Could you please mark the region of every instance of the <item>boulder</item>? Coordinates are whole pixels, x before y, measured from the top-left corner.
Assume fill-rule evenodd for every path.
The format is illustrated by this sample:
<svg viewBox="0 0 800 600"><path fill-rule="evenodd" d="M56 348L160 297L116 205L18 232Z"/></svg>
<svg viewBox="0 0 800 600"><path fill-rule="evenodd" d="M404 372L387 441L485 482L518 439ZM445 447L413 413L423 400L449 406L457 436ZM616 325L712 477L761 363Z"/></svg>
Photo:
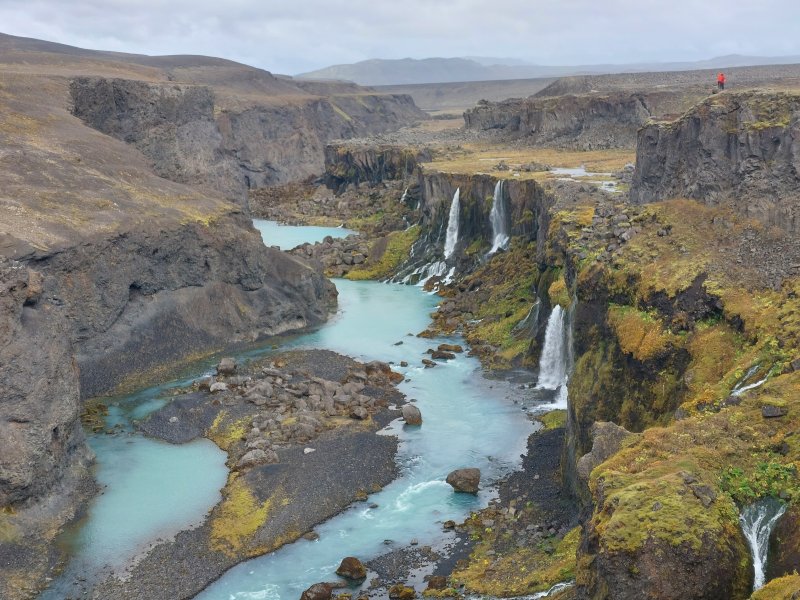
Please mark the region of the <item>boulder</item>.
<svg viewBox="0 0 800 600"><path fill-rule="evenodd" d="M333 587L327 583L317 583L305 590L301 595L300 600L331 600Z"/></svg>
<svg viewBox="0 0 800 600"><path fill-rule="evenodd" d="M453 471L446 477L446 482L452 486L456 492L470 493L475 494L478 492L480 479L480 470L476 468L465 468Z"/></svg>
<svg viewBox="0 0 800 600"><path fill-rule="evenodd" d="M416 593L413 587L410 587L403 584L394 584L389 590L389 598L393 600L410 600L416 597Z"/></svg>
<svg viewBox="0 0 800 600"><path fill-rule="evenodd" d="M214 382L210 387L210 392L213 393L225 391L228 389L228 385L223 382Z"/></svg>
<svg viewBox="0 0 800 600"><path fill-rule="evenodd" d="M351 409L350 416L351 418L359 420L364 420L369 417L369 413L363 406L357 406Z"/></svg>
<svg viewBox="0 0 800 600"><path fill-rule="evenodd" d="M268 449L262 449L256 448L246 452L237 463L236 467L240 469L265 464L273 464L279 462L278 454L274 450Z"/></svg>
<svg viewBox="0 0 800 600"><path fill-rule="evenodd" d="M762 406L762 416L765 418L777 418L785 416L788 414L788 408L769 404Z"/></svg>
<svg viewBox="0 0 800 600"><path fill-rule="evenodd" d="M367 574L366 568L358 558L352 557L347 557L342 560L340 566L336 569L336 574L342 577L353 580L361 580L365 578Z"/></svg>
<svg viewBox="0 0 800 600"><path fill-rule="evenodd" d="M220 362L217 367L217 374L220 375L227 376L235 374L237 367L235 359L230 357L224 357Z"/></svg>
<svg viewBox="0 0 800 600"><path fill-rule="evenodd" d="M435 360L451 360L456 358L454 353L450 352L443 351L437 350L431 351L431 358Z"/></svg>
<svg viewBox="0 0 800 600"><path fill-rule="evenodd" d="M459 345L455 344L441 344L436 348L440 351L445 352L459 353L463 352L463 347Z"/></svg>
<svg viewBox="0 0 800 600"><path fill-rule="evenodd" d="M414 405L409 403L402 407L402 414L403 418L408 425L422 425L422 416L420 410Z"/></svg>
<svg viewBox="0 0 800 600"><path fill-rule="evenodd" d="M428 583L427 590L443 590L447 588L447 577L440 575L433 575L428 579Z"/></svg>

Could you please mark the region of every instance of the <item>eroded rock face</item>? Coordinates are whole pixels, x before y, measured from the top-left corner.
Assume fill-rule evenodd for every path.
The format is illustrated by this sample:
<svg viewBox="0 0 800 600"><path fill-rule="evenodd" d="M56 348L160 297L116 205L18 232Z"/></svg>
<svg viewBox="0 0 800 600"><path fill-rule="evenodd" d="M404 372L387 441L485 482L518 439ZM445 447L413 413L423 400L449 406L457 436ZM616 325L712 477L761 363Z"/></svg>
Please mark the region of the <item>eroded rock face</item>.
<svg viewBox="0 0 800 600"><path fill-rule="evenodd" d="M638 133L637 162L631 189L631 201L645 203L677 197L687 197L709 204L725 204L742 214L794 233L800 231L800 147L800 95L790 93L745 92L732 94L727 92L708 99L674 122L649 124Z"/></svg>
<svg viewBox="0 0 800 600"><path fill-rule="evenodd" d="M0 380L4 386L0 398L0 506L11 506L44 494L70 467L88 460L90 453L84 445L84 437L79 421L78 369L72 358L71 347L61 311L41 301L41 274L14 262L0 260Z"/></svg>
<svg viewBox="0 0 800 600"><path fill-rule="evenodd" d="M582 481L587 482L591 473L594 468L618 452L625 442L636 435L611 422L596 422L591 428L590 432L593 440L592 450L579 459L577 465L578 475Z"/></svg>
<svg viewBox="0 0 800 600"><path fill-rule="evenodd" d="M567 147L585 150L608 148L634 147L636 143L636 132L650 117L660 112L658 95L650 95L639 93L616 92L602 95L571 95L547 98L512 99L497 103L483 103L465 112L464 116L466 128L476 130L499 130L504 137L526 137L532 144Z"/></svg>
<svg viewBox="0 0 800 600"><path fill-rule="evenodd" d="M82 77L74 79L70 89L75 114L92 127L134 145L151 159L153 167L159 175L177 182L203 185L222 192L229 198L246 205L246 190L303 178L323 172L325 143L330 140L377 133L400 127L427 117L414 104L410 96L371 94L324 97L306 96L299 101L251 103L244 109L221 108L212 87L172 83L166 84L96 77Z"/></svg>

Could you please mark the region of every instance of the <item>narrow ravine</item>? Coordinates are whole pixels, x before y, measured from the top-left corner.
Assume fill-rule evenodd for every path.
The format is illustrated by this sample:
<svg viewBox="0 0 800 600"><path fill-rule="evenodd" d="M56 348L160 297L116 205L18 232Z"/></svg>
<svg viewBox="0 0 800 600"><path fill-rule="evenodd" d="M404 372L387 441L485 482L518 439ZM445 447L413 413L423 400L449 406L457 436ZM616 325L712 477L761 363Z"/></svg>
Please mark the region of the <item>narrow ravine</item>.
<svg viewBox="0 0 800 600"><path fill-rule="evenodd" d="M336 280L339 296L339 313L318 331L297 337L280 348L327 348L359 359L388 361L407 378L398 388L423 411L422 427L405 427L397 420L384 431L401 439L397 460L401 476L391 484L317 528L318 541L302 540L235 567L197 597L207 599L251 598L294 599L313 582L335 579L334 570L343 556L354 555L365 561L414 541L428 545L443 537L442 521L464 519L471 511L485 506L494 494L491 484L517 468L532 426L521 410L536 403L536 394L505 381L484 379L479 361L464 354L429 369L421 366L427 350L443 342L464 344L460 338L422 339L414 335L425 329L439 299L416 286ZM90 589L94 570L118 569L151 544L199 521L217 501L225 479L224 454L206 440L183 445L162 444L131 431L131 422L162 406L169 395L168 386L157 386L131 396L107 399L111 410L106 424L109 428L120 422L124 433L94 435L92 442L98 457L97 476L104 488L72 539L73 561L64 575L42 598L61 598L75 578L86 579L83 589ZM479 467L483 476L479 495L456 494L443 480L449 472L460 467ZM303 228L263 226L267 244L285 247L304 235ZM131 509L152 504L153 510ZM314 229L315 236L333 233ZM336 469L337 457L331 457L331 468Z"/></svg>

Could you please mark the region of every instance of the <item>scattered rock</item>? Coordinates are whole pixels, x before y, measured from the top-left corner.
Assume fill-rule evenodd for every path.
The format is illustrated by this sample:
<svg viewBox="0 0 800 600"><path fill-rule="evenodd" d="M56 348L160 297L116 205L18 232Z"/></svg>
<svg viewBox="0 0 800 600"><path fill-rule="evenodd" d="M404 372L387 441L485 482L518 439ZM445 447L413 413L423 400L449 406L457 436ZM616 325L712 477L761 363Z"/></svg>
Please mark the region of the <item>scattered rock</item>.
<svg viewBox="0 0 800 600"><path fill-rule="evenodd" d="M268 449L253 449L244 454L240 460L237 463L236 467L240 469L265 464L273 464L279 462L278 454L274 450Z"/></svg>
<svg viewBox="0 0 800 600"><path fill-rule="evenodd" d="M303 592L299 600L330 600L332 594L333 586L327 583L318 583L313 585Z"/></svg>
<svg viewBox="0 0 800 600"><path fill-rule="evenodd" d="M695 496L700 501L704 508L709 508L716 499L716 493L712 489L712 488L704 484L697 484L691 486L692 491Z"/></svg>
<svg viewBox="0 0 800 600"><path fill-rule="evenodd" d="M360 406L356 406L352 408L350 413L350 417L354 419L360 420L364 420L369 417L369 413L364 407Z"/></svg>
<svg viewBox="0 0 800 600"><path fill-rule="evenodd" d="M456 525L455 521L451 520L448 520L443 523L443 528L446 529L454 529Z"/></svg>
<svg viewBox="0 0 800 600"><path fill-rule="evenodd" d="M213 393L227 391L228 387L226 383L222 382L214 382L210 387L210 392Z"/></svg>
<svg viewBox="0 0 800 600"><path fill-rule="evenodd" d="M462 353L463 351L463 347L459 345L455 344L440 344L437 348L438 350L443 352Z"/></svg>
<svg viewBox="0 0 800 600"><path fill-rule="evenodd" d="M389 598L393 600L408 600L412 599L416 597L416 593L413 587L411 587L401 584L394 584L389 590Z"/></svg>
<svg viewBox="0 0 800 600"><path fill-rule="evenodd" d="M429 359L422 359L422 363L425 367L426 368L431 368L436 366L435 362Z"/></svg>
<svg viewBox="0 0 800 600"><path fill-rule="evenodd" d="M230 357L226 357L221 360L217 367L217 374L225 376L234 375L237 369L237 365L235 359Z"/></svg>
<svg viewBox="0 0 800 600"><path fill-rule="evenodd" d="M466 468L462 469L458 469L450 473L446 478L446 482L452 486L456 492L477 494L479 488L480 476L480 470L476 468Z"/></svg>
<svg viewBox="0 0 800 600"><path fill-rule="evenodd" d="M451 352L439 351L440 350L435 350L431 352L431 358L435 360L451 360L456 358L455 354Z"/></svg>
<svg viewBox="0 0 800 600"><path fill-rule="evenodd" d="M788 414L788 408L779 406L771 405L763 405L762 408L762 416L765 418L777 418L785 416Z"/></svg>
<svg viewBox="0 0 800 600"><path fill-rule="evenodd" d="M353 580L360 580L366 578L367 572L365 567L359 559L354 557L347 557L342 560L340 565L336 571L337 575Z"/></svg>
<svg viewBox="0 0 800 600"><path fill-rule="evenodd" d="M408 403L403 406L402 411L402 415L405 422L409 425L422 425L422 416L420 411L414 404Z"/></svg>

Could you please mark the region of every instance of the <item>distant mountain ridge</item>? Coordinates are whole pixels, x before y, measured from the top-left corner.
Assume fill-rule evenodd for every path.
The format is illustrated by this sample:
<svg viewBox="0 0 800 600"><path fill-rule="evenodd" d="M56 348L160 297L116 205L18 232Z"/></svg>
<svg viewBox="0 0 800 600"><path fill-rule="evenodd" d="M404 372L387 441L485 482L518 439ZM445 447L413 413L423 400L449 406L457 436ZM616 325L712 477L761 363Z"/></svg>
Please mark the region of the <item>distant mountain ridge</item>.
<svg viewBox="0 0 800 600"><path fill-rule="evenodd" d="M564 66L550 66L527 63L519 59L482 57L431 58L419 59L372 59L350 64L335 65L297 75L298 79L323 80L346 80L362 85L398 85L543 78L571 76L639 72L653 72L727 68L742 66L753 66L800 63L800 56L766 57L738 55L728 55L699 61L659 63L611 64Z"/></svg>

